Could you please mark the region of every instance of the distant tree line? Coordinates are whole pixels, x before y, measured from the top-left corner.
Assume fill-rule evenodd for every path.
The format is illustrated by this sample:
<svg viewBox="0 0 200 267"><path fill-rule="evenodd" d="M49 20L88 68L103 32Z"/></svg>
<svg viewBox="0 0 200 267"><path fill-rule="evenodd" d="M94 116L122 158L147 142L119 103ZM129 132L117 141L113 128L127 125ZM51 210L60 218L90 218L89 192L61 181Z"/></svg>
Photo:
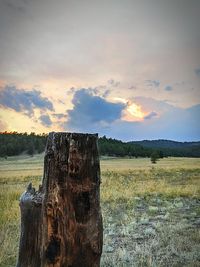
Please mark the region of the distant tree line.
<svg viewBox="0 0 200 267"><path fill-rule="evenodd" d="M153 140L133 141L128 143L135 144L139 144L146 148L151 148L155 151L162 151L164 157L172 156L177 157L200 157L200 143L199 141L193 142L180 142L169 140L165 140L159 139L161 140Z"/></svg>
<svg viewBox="0 0 200 267"><path fill-rule="evenodd" d="M183 157L200 157L200 142L183 143L165 140L161 142L160 140L149 141L131 142L123 142L119 140L114 139L104 136L99 139L99 147L100 155L106 156L121 157L148 157L155 156L155 153L157 158L161 158L170 156ZM18 155L25 153L32 155L36 153L42 153L45 149L47 134L35 134L33 131L31 134L14 132L0 132L0 157L4 157ZM145 144L148 143L148 145Z"/></svg>
<svg viewBox="0 0 200 267"><path fill-rule="evenodd" d="M124 157L150 157L154 149L150 148L144 147L142 145L130 143L126 143L119 140L114 139L110 138L106 138L106 136L102 136L104 137L99 138L99 146L100 154L103 155L111 156ZM164 157L163 156L163 152L161 150L157 149L157 153L158 153L160 158Z"/></svg>
<svg viewBox="0 0 200 267"><path fill-rule="evenodd" d="M23 153L28 153L26 154L32 155L36 153L40 153L44 151L46 142L46 139L47 135L45 134L35 134L33 131L31 134L14 132L1 132L0 135L0 156L3 157L10 156L19 155Z"/></svg>

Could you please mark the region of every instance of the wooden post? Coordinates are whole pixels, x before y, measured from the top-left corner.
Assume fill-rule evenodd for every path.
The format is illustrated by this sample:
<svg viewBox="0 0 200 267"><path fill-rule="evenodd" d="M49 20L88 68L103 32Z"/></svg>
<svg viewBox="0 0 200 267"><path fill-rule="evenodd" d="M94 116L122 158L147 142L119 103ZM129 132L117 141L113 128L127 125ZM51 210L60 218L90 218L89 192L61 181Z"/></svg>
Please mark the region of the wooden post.
<svg viewBox="0 0 200 267"><path fill-rule="evenodd" d="M102 251L103 234L102 219L100 207L100 198L99 194L100 186L100 171L98 149L97 142L98 136L90 134L66 133L53 133L49 134L45 153L44 166L44 173L42 185L37 192L30 184L20 200L21 216L21 235L17 267L96 267L100 266L100 259Z"/></svg>

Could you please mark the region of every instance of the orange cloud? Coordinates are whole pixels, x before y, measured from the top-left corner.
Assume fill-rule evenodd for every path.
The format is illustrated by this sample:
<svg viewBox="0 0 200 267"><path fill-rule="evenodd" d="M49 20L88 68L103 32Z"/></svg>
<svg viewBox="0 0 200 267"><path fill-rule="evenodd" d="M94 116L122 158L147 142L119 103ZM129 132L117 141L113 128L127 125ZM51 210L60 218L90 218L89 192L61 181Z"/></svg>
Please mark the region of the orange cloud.
<svg viewBox="0 0 200 267"><path fill-rule="evenodd" d="M143 110L141 106L129 100L127 100L123 98L117 98L119 97L113 99L116 101L118 101L126 104L127 105L122 114L122 120L129 121L139 121L143 120L148 113Z"/></svg>

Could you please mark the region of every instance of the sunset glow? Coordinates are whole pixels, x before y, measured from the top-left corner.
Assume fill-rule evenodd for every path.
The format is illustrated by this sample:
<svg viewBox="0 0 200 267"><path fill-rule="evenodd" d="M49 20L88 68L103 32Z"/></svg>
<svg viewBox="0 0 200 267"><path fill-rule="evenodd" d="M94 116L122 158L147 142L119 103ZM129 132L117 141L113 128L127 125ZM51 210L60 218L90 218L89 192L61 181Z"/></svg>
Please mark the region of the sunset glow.
<svg viewBox="0 0 200 267"><path fill-rule="evenodd" d="M200 139L199 117L200 113L200 57L199 18L200 0L184 1L181 5L179 0L169 1L113 1L77 1L61 1L58 5L57 1L42 0L38 1L10 0L0 1L0 131L36 132L40 133L54 131L85 132L94 132L123 140L142 139L170 139L183 141Z"/></svg>
<svg viewBox="0 0 200 267"><path fill-rule="evenodd" d="M140 106L134 103L130 103L132 104L128 105L127 110L131 115L137 118L142 119L145 117L145 113L143 112L142 111Z"/></svg>
<svg viewBox="0 0 200 267"><path fill-rule="evenodd" d="M143 119L147 114L147 113L142 111L142 107L131 101L123 98L117 97L113 99L116 101L118 101L123 103L126 104L126 107L123 113L122 119L126 121L139 121Z"/></svg>

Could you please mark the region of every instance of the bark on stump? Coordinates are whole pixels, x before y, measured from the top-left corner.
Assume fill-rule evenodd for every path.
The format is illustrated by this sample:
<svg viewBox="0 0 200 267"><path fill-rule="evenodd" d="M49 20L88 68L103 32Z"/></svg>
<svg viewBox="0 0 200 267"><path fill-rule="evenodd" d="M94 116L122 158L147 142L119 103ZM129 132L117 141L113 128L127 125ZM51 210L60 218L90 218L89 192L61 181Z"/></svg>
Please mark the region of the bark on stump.
<svg viewBox="0 0 200 267"><path fill-rule="evenodd" d="M20 197L21 219L21 233L18 262L16 267L95 267L100 266L100 259L102 251L103 233L102 219L100 207L100 170L97 140L99 136L90 134L62 133L53 133L49 134L46 147L44 162L44 174L42 184L37 192L30 183L26 192Z"/></svg>

